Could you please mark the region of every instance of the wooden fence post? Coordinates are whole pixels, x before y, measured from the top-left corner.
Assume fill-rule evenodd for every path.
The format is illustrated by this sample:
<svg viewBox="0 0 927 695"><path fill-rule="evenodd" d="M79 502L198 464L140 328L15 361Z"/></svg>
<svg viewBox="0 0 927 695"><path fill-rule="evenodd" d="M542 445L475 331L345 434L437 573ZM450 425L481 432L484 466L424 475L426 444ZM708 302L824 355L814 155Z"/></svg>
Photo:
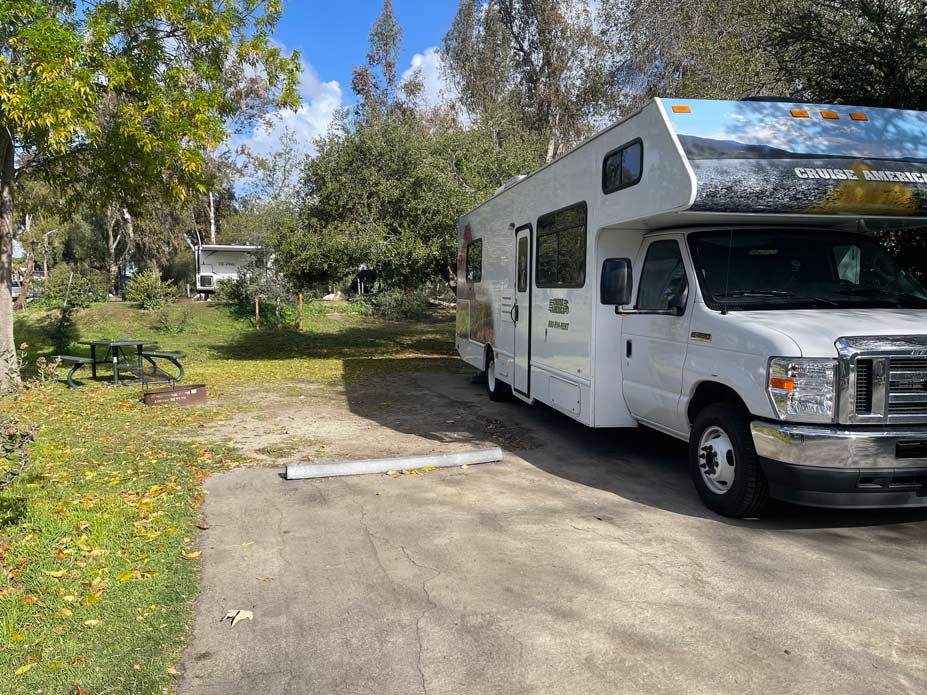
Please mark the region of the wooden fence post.
<svg viewBox="0 0 927 695"><path fill-rule="evenodd" d="M255 319L256 329L260 329L260 301L257 295L255 298Z"/></svg>
<svg viewBox="0 0 927 695"><path fill-rule="evenodd" d="M303 293L300 291L298 294L298 330L301 331L303 330Z"/></svg>

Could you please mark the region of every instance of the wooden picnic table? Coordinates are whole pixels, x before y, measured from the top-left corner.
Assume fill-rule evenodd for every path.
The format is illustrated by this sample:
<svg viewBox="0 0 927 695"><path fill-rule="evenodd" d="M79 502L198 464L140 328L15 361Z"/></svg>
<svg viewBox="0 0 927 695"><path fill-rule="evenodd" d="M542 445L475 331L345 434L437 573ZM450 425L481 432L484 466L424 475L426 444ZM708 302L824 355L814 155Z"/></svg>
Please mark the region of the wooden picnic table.
<svg viewBox="0 0 927 695"><path fill-rule="evenodd" d="M119 385L120 357L125 361L127 368L131 369L132 361L129 356L130 348L134 348L134 362L140 376L143 371L143 352L146 347L157 347L157 343L151 341L131 339L124 339L120 340L103 340L79 341L79 344L88 345L91 351L91 364L92 378L97 379L97 364L108 364L111 359L113 370L113 385ZM102 358L98 359L98 350L103 348L107 349Z"/></svg>

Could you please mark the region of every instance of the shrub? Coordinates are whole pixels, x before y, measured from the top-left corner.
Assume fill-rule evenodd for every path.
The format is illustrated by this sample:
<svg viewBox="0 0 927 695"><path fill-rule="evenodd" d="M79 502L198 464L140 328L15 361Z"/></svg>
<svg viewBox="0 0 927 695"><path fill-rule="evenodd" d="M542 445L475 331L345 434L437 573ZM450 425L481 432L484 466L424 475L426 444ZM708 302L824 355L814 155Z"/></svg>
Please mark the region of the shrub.
<svg viewBox="0 0 927 695"><path fill-rule="evenodd" d="M53 322L49 331L49 336L56 352L60 354L66 352L71 344L75 343L79 340L80 334L74 316L75 309L73 306L61 307L58 317Z"/></svg>
<svg viewBox="0 0 927 695"><path fill-rule="evenodd" d="M126 289L126 299L139 305L144 310L156 310L173 301L177 294L177 286L171 281L164 281L158 272L154 271L140 273L133 277Z"/></svg>
<svg viewBox="0 0 927 695"><path fill-rule="evenodd" d="M186 331L189 325L191 318L190 309L184 308L174 314L168 306L163 306L156 310L156 317L158 325L158 330L171 334L180 334Z"/></svg>
<svg viewBox="0 0 927 695"><path fill-rule="evenodd" d="M51 269L44 283L42 299L47 306L63 306L66 300L68 307L85 308L96 302L106 301L108 294L108 279L105 273L86 269L77 269L65 264L60 264Z"/></svg>
<svg viewBox="0 0 927 695"><path fill-rule="evenodd" d="M29 464L29 446L34 439L36 430L35 426L25 427L20 426L17 419L0 414L0 492L7 487L26 470Z"/></svg>
<svg viewBox="0 0 927 695"><path fill-rule="evenodd" d="M249 283L246 276L243 274L234 279L225 279L218 282L216 286L214 295L216 300L234 304L240 307L246 307L252 304L254 300Z"/></svg>
<svg viewBox="0 0 927 695"><path fill-rule="evenodd" d="M420 320L428 317L431 311L430 294L428 290L423 288L409 290L393 289L380 292L365 300L369 305L373 314L391 320Z"/></svg>

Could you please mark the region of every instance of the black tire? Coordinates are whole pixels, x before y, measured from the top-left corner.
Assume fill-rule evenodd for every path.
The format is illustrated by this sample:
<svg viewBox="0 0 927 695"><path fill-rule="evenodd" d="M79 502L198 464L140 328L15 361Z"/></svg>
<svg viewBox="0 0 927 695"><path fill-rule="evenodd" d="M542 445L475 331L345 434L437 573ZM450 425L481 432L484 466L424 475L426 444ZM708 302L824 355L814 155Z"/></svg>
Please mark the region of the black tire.
<svg viewBox="0 0 927 695"><path fill-rule="evenodd" d="M509 385L502 382L495 376L494 354L490 350L487 355L486 368L486 386L489 397L492 401L499 402L508 400L511 395L511 389Z"/></svg>
<svg viewBox="0 0 927 695"><path fill-rule="evenodd" d="M690 434L689 451L690 474L700 497L707 507L724 516L739 518L759 516L766 509L769 499L768 484L762 471L754 445L746 411L732 404L720 403L707 406L697 415ZM700 450L703 436L711 428L716 434L720 429L730 442L733 461L727 459L734 471L733 481L727 490L720 492L713 490L703 474L703 464L714 454L713 449L706 453ZM707 473L711 473L711 468L706 468Z"/></svg>

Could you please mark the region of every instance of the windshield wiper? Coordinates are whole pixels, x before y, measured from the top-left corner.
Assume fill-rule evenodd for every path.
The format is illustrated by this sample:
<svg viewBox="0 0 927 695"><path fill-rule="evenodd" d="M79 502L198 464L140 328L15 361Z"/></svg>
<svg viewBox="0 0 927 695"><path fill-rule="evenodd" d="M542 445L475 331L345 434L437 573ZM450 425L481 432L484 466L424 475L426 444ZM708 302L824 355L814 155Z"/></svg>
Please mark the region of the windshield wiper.
<svg viewBox="0 0 927 695"><path fill-rule="evenodd" d="M735 298L740 297L760 297L783 298L789 298L812 301L826 304L835 307L839 307L840 303L828 298L813 295L799 294L792 292L782 290L762 289L752 289L748 290L739 290L726 292L712 295L716 300L723 297ZM735 302L728 302L722 301L721 304L730 304Z"/></svg>
<svg viewBox="0 0 927 695"><path fill-rule="evenodd" d="M737 290L714 294L714 298L729 297L792 297L796 296L794 293L780 290L760 289L752 289L748 290Z"/></svg>
<svg viewBox="0 0 927 695"><path fill-rule="evenodd" d="M852 288L842 288L834 291L839 294L852 296L869 297L876 299L881 299L888 302L914 302L922 306L927 306L927 300L922 297L908 293L893 292L878 288L866 287L856 287Z"/></svg>

